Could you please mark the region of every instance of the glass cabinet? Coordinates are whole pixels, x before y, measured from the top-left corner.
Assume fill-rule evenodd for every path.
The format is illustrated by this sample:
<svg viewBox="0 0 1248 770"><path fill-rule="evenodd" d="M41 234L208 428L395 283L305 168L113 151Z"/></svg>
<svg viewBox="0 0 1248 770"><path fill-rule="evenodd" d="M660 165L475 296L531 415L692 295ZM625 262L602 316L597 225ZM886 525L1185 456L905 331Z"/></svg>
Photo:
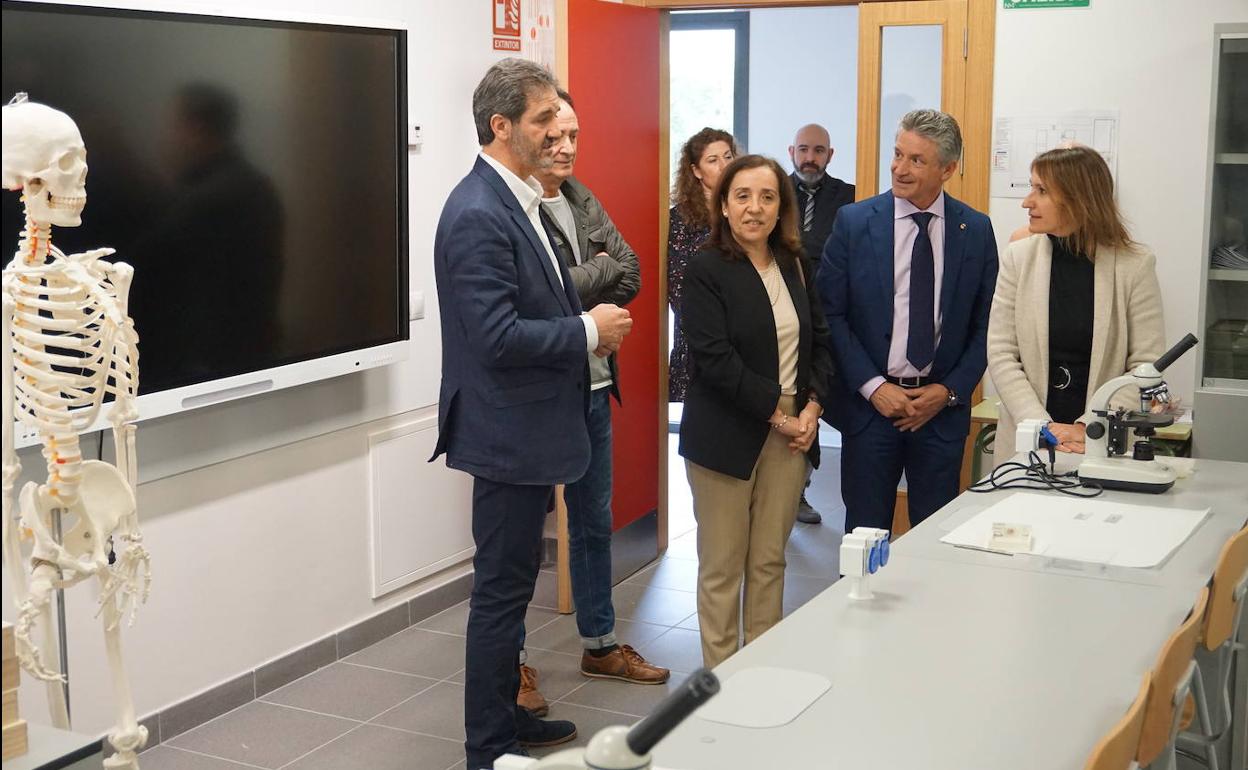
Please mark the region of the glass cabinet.
<svg viewBox="0 0 1248 770"><path fill-rule="evenodd" d="M1200 313L1203 335L1198 366L1199 379L1194 408L1194 452L1202 457L1248 461L1248 24L1226 24L1215 27L1215 44L1210 187L1207 194L1207 220Z"/></svg>

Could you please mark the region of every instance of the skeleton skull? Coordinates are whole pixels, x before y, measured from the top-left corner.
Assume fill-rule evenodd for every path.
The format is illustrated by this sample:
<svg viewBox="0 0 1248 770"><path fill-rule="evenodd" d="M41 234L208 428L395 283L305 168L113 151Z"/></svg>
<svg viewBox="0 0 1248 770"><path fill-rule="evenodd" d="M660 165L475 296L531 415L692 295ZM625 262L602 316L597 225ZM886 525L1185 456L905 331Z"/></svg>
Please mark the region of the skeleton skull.
<svg viewBox="0 0 1248 770"><path fill-rule="evenodd" d="M18 94L3 110L2 184L6 190L22 189L27 213L33 222L62 226L77 226L81 224L81 213L86 203L86 150L78 127L67 114L46 106L26 101L25 94Z"/></svg>

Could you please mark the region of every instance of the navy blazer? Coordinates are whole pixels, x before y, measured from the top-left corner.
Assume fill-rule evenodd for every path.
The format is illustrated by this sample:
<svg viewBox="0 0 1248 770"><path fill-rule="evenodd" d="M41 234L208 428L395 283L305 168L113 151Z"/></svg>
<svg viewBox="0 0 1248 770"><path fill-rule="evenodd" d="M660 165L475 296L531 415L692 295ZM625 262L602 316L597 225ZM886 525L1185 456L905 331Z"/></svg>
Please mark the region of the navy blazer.
<svg viewBox="0 0 1248 770"><path fill-rule="evenodd" d="M872 378L885 375L893 325L894 271L894 197L890 191L840 209L824 251L817 280L839 373L834 382L835 397L825 407L825 417L838 429L852 435L864 430L876 409L857 391ZM943 439L956 439L969 433L970 412L969 401L986 368L986 338L998 264L996 244L989 217L946 195L944 260L940 304L941 319L940 338L929 377L954 391L962 403L943 410L929 423Z"/></svg>
<svg viewBox="0 0 1248 770"><path fill-rule="evenodd" d="M587 339L579 301L566 268L561 267L563 282L523 209L498 173L480 157L472 170L453 190L444 207L435 235L434 262L442 331L442 376L439 405L439 438L431 461L446 452L448 466L500 483L536 485L566 483L579 479L588 467L590 451L586 422L588 392Z"/></svg>

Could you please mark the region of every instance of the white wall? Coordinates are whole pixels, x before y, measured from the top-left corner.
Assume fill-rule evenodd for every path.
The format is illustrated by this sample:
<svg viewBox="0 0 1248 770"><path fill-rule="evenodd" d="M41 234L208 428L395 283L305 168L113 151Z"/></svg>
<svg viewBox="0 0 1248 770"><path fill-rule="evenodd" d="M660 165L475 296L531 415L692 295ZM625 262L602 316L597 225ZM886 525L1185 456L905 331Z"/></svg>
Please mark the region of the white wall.
<svg viewBox="0 0 1248 770"><path fill-rule="evenodd" d="M1118 167L1118 199L1136 238L1157 253L1168 341L1174 342L1190 331L1201 337L1198 321L1201 265L1208 256L1203 253L1210 125L1214 23L1248 21L1248 2L1242 0L1093 0L1088 9L998 10L994 86L994 117L1088 109L1119 109L1121 124ZM1018 199L992 198L990 214L1002 249L1011 232L1026 223ZM1189 405L1195 386L1195 355L1189 353L1167 372L1170 385Z"/></svg>
<svg viewBox="0 0 1248 770"><path fill-rule="evenodd" d="M855 181L857 130L857 57L858 11L856 5L818 8L753 10L750 14L749 134L748 151L775 157L786 170L792 170L787 151L799 126L817 122L827 128L835 151L827 173L851 183Z"/></svg>
<svg viewBox="0 0 1248 770"><path fill-rule="evenodd" d="M324 14L399 21L409 26L409 101L411 117L423 126L423 151L409 156L411 285L426 295L426 318L411 324L410 360L398 365L164 419L140 426L140 518L153 559L153 597L124 637L139 714L155 711L464 573L462 564L375 601L371 597L367 434L429 416L438 396L440 345L431 253L435 224L446 195L471 166L477 148L470 110L472 90L488 65L503 55L491 50L490 0L353 0L266 0L261 7L245 0L219 0L212 6L225 12ZM68 592L71 693L76 730L100 733L112 723L111 695L90 588L82 586ZM412 496L411 516L458 517L469 527L467 477L441 467L420 475L426 485ZM26 683L22 693L23 715L42 722L42 688ZM28 478L42 464L38 454L23 452ZM166 10L188 8L184 3L143 3ZM428 453L413 452L410 462L422 470ZM6 582L4 618L12 619Z"/></svg>

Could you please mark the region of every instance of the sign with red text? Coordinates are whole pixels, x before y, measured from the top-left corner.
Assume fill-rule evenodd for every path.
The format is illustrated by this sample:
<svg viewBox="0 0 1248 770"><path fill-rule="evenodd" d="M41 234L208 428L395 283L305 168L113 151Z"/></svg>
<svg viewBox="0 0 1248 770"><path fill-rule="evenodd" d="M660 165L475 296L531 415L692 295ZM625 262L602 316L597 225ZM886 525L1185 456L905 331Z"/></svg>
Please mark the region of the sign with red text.
<svg viewBox="0 0 1248 770"><path fill-rule="evenodd" d="M494 50L521 52L521 0L492 0L493 6L493 17L492 22Z"/></svg>

